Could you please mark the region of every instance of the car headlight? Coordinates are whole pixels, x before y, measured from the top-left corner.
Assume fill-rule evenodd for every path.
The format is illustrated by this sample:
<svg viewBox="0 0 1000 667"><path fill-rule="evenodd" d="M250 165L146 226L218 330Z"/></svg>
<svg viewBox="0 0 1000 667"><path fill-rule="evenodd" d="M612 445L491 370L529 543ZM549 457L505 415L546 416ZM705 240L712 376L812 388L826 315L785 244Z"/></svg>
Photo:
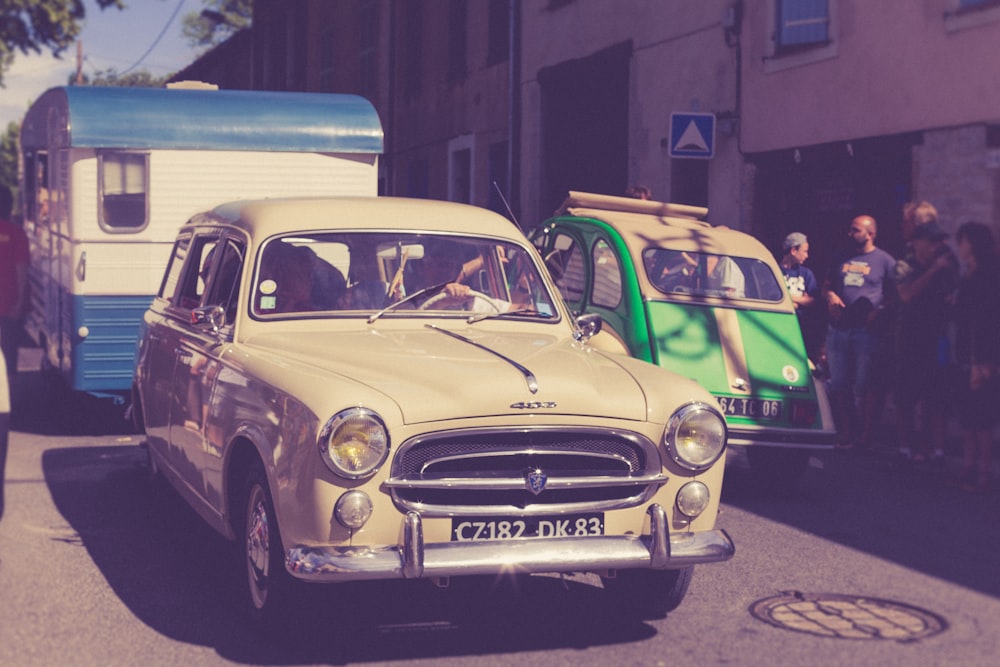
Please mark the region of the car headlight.
<svg viewBox="0 0 1000 667"><path fill-rule="evenodd" d="M707 485L699 481L693 481L687 483L679 489L676 499L676 507L683 515L691 519L697 518L706 510L709 505L711 497L710 491Z"/></svg>
<svg viewBox="0 0 1000 667"><path fill-rule="evenodd" d="M325 463L334 473L352 479L363 478L373 473L385 460L389 451L390 442L388 432L381 418L374 411L364 408L356 407L339 412L328 420L319 436L319 449Z"/></svg>
<svg viewBox="0 0 1000 667"><path fill-rule="evenodd" d="M713 408L706 403L694 402L683 406L672 415L667 425L664 435L664 442L668 452L674 461L685 468L695 471L700 471L708 468L721 456L725 449L727 438L727 428L724 418Z"/></svg>

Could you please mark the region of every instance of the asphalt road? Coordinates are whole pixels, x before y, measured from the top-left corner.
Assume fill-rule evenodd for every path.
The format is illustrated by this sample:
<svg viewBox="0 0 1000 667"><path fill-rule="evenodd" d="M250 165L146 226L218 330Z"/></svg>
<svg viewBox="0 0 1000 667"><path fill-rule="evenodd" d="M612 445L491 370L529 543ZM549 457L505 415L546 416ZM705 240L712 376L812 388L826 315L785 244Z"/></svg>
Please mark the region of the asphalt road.
<svg viewBox="0 0 1000 667"><path fill-rule="evenodd" d="M540 577L516 583L464 582L444 591L418 581L317 589L303 600L301 615L271 637L252 632L238 614L239 566L229 544L206 527L171 490L150 481L140 437L114 433L68 434L40 400L20 402L7 467L7 509L0 526L0 665L311 665L315 664L572 665L993 665L1000 654L1000 495L969 496L945 485L936 471L911 469L884 458L833 453L815 458L803 481L791 491L761 488L736 454L730 459L719 522L735 539L738 555L727 563L698 567L685 603L664 618L644 621L610 609L596 578L580 575L568 578ZM757 601L784 594L782 609L799 606L798 618L820 619L799 631L761 621L749 612ZM869 601L896 615L897 632L887 639L836 607L846 600L848 613ZM71 414L87 415L76 431L110 431L94 406ZM829 594L824 604L809 602L818 594ZM863 638L843 639L829 635L853 633Z"/></svg>

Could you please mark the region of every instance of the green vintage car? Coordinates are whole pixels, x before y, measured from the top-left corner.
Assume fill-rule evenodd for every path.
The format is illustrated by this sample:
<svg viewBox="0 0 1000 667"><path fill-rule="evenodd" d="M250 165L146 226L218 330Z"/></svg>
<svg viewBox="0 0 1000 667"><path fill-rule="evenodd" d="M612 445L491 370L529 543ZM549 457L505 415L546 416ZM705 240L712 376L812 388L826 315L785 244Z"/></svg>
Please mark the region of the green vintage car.
<svg viewBox="0 0 1000 667"><path fill-rule="evenodd" d="M729 444L747 446L746 454L753 471L772 482L793 482L805 470L811 452L833 448L835 430L823 384L814 378L795 311L777 263L764 246L751 235L701 221L708 214L705 208L571 191L562 208L531 235L565 300L575 313L598 313L605 322L604 331L612 334L629 354L697 380L715 396L729 423Z"/></svg>

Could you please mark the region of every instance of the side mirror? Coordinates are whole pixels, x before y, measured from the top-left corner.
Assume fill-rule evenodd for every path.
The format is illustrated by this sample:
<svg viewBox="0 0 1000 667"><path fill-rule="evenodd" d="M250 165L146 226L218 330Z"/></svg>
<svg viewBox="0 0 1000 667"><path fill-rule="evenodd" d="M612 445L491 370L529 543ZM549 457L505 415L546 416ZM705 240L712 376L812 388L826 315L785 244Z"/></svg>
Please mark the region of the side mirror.
<svg viewBox="0 0 1000 667"><path fill-rule="evenodd" d="M592 313L580 315L576 318L577 331L574 334L574 338L578 341L585 342L601 331L603 325L603 321L600 315Z"/></svg>
<svg viewBox="0 0 1000 667"><path fill-rule="evenodd" d="M190 323L197 328L204 330L210 330L214 333L218 333L225 323L225 311L223 307L219 305L195 308L191 312Z"/></svg>

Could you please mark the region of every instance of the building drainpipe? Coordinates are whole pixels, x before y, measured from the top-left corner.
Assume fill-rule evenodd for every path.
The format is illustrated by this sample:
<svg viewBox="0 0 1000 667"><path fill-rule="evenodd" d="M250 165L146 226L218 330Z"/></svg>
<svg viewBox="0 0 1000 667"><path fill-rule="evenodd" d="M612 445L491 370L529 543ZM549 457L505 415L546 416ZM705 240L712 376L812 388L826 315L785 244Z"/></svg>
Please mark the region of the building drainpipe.
<svg viewBox="0 0 1000 667"><path fill-rule="evenodd" d="M520 145L521 127L521 89L520 85L521 53L521 20L520 22L521 6L520 0L510 0L509 15L509 56L508 60L509 78L508 126L509 130L508 149L508 172L507 177L509 202L516 222L520 215L520 172L521 149Z"/></svg>
<svg viewBox="0 0 1000 667"><path fill-rule="evenodd" d="M384 143L384 160L385 186L383 195L396 196L395 179L395 139L396 65L395 12L396 3L390 3L388 9L388 31L389 41L386 107L387 126L383 129Z"/></svg>

